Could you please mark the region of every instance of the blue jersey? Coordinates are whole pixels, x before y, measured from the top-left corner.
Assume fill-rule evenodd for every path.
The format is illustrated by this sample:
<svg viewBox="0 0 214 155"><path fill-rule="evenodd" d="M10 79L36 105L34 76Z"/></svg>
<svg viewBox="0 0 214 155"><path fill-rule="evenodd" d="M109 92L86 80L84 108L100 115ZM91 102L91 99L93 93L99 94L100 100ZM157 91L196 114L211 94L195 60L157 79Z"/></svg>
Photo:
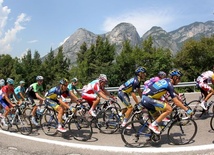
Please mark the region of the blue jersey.
<svg viewBox="0 0 214 155"><path fill-rule="evenodd" d="M162 96L167 92L169 93L171 98L174 98L175 96L174 92L174 88L172 84L171 83L169 78L165 78L167 79L163 79L156 82L151 85L147 86L149 87L145 89L147 90L144 90L144 95L149 96L152 98L157 99L161 99Z"/></svg>
<svg viewBox="0 0 214 155"><path fill-rule="evenodd" d="M25 88L20 86L17 86L14 90L14 92L19 100L20 99L21 99L20 93L25 93Z"/></svg>
<svg viewBox="0 0 214 155"><path fill-rule="evenodd" d="M58 98L62 98L62 96L65 97L70 96L68 88L66 91L62 91L60 88L60 86L57 86L52 88L47 92L46 97L46 98L50 98L49 99L57 101Z"/></svg>
<svg viewBox="0 0 214 155"><path fill-rule="evenodd" d="M126 93L134 92L137 88L140 88L140 82L141 84L140 77L136 76L132 78L127 81L119 87L119 91L121 91L121 90Z"/></svg>

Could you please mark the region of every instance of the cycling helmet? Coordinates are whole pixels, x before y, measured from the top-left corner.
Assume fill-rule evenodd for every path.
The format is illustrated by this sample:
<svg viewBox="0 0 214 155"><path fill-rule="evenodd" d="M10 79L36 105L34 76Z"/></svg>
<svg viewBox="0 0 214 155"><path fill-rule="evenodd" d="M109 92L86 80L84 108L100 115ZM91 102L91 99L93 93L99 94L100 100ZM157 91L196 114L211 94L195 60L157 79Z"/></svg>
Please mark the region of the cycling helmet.
<svg viewBox="0 0 214 155"><path fill-rule="evenodd" d="M21 84L22 84L26 83L23 81L18 82Z"/></svg>
<svg viewBox="0 0 214 155"><path fill-rule="evenodd" d="M60 84L64 85L68 83L68 79L64 78L60 80Z"/></svg>
<svg viewBox="0 0 214 155"><path fill-rule="evenodd" d="M175 69L173 70L169 73L171 77L172 76L177 76L181 77L183 75L180 70Z"/></svg>
<svg viewBox="0 0 214 155"><path fill-rule="evenodd" d="M79 81L78 80L77 78L73 78L71 81L75 83Z"/></svg>
<svg viewBox="0 0 214 155"><path fill-rule="evenodd" d="M166 77L166 73L163 71L159 71L158 76L159 77Z"/></svg>
<svg viewBox="0 0 214 155"><path fill-rule="evenodd" d="M37 76L36 79L37 81L42 80L44 80L43 76Z"/></svg>
<svg viewBox="0 0 214 155"><path fill-rule="evenodd" d="M107 76L104 74L100 74L99 79L98 77L99 81L105 82L109 81L107 79Z"/></svg>
<svg viewBox="0 0 214 155"><path fill-rule="evenodd" d="M135 74L139 74L141 72L145 73L146 71L145 67L140 66L135 70Z"/></svg>
<svg viewBox="0 0 214 155"><path fill-rule="evenodd" d="M14 80L10 78L7 78L7 83L11 85L14 85Z"/></svg>
<svg viewBox="0 0 214 155"><path fill-rule="evenodd" d="M0 79L0 87L4 86L5 84L5 80L4 79Z"/></svg>

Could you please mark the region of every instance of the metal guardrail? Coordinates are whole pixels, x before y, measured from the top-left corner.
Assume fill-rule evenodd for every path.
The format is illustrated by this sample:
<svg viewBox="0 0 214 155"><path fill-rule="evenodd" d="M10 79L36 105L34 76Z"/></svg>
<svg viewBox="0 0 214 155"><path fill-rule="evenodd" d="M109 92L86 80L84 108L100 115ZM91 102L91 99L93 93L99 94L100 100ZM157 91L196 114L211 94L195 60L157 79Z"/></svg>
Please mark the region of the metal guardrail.
<svg viewBox="0 0 214 155"><path fill-rule="evenodd" d="M196 85L195 81L191 82L181 82L174 86L175 87L195 87ZM106 91L107 90L110 92L117 92L119 88L120 87L106 87ZM143 85L141 85L141 88L143 88ZM81 89L77 89L80 91L81 91ZM194 89L195 91L195 88Z"/></svg>

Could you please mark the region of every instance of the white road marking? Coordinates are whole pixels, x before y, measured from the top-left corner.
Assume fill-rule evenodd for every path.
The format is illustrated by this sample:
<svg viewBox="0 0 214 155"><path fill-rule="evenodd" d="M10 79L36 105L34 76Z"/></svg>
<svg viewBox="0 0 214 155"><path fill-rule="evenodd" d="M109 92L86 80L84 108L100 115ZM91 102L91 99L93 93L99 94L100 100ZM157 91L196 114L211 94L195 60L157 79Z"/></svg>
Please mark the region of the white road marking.
<svg viewBox="0 0 214 155"><path fill-rule="evenodd" d="M106 146L94 145L80 144L68 142L64 142L53 140L51 140L40 138L28 136L23 135L0 130L0 133L10 135L8 136L12 136L22 138L39 142L41 142L58 145L70 147L75 148L87 149L89 150L104 151L126 153L157 153L176 152L183 152L196 151L200 151L205 150L214 149L214 144L195 146L175 147L165 148L167 147L159 148L149 147L147 148L134 148L120 147Z"/></svg>

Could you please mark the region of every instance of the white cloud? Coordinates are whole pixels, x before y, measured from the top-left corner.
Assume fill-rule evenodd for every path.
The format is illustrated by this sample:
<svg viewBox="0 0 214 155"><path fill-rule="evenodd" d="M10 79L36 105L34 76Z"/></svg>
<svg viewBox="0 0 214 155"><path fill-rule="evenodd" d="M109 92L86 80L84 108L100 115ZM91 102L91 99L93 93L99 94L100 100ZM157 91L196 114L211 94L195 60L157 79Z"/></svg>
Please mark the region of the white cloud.
<svg viewBox="0 0 214 155"><path fill-rule="evenodd" d="M103 30L107 32L112 30L115 26L122 22L125 22L130 23L135 26L140 36L142 35L152 27L155 26L159 26L163 28L173 22L174 20L173 16L172 11L171 9L158 10L157 8L153 8L149 10L144 10L140 9L130 12L116 16L112 17L107 17L103 25Z"/></svg>
<svg viewBox="0 0 214 155"><path fill-rule="evenodd" d="M26 14L22 13L19 15L14 23L14 27L11 28L7 30L3 31L2 31L5 26L7 23L8 18L10 11L7 6L2 6L3 0L0 0L0 54L7 53L9 53L12 49L12 43L16 41L16 37L17 33L24 29L25 29L24 23L30 21L30 19Z"/></svg>
<svg viewBox="0 0 214 155"><path fill-rule="evenodd" d="M11 11L7 6L2 6L3 0L0 0L0 37L2 35L3 31L4 28L7 22L8 16Z"/></svg>

